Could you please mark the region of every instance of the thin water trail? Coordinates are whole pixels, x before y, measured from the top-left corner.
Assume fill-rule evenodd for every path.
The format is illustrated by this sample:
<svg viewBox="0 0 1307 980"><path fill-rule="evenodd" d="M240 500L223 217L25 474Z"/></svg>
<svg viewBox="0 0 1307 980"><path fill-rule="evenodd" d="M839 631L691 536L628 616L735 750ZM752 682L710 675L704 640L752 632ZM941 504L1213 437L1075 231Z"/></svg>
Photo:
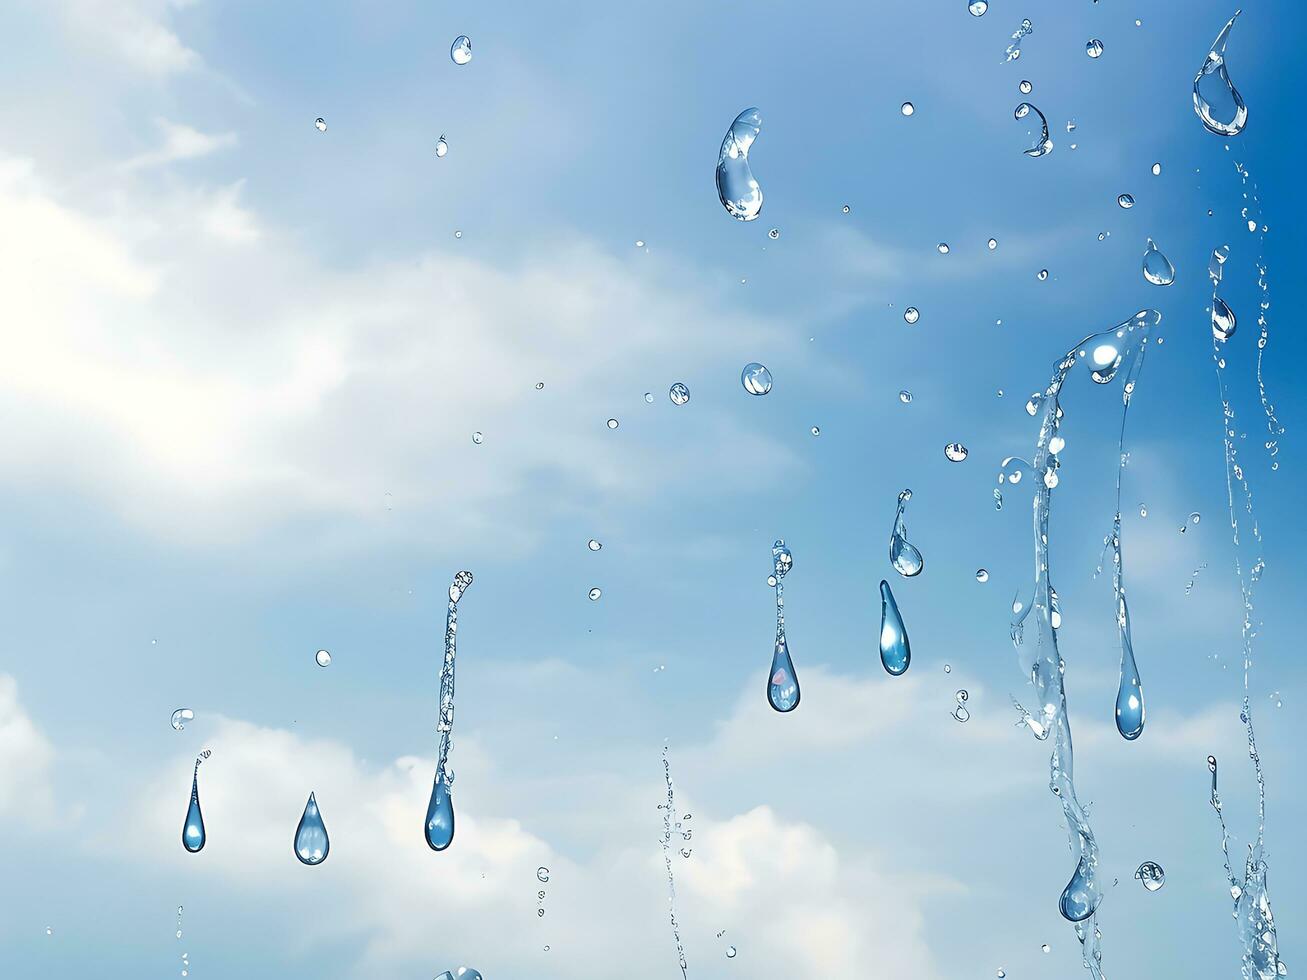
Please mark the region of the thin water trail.
<svg viewBox="0 0 1307 980"><path fill-rule="evenodd" d="M676 946L679 966L683 980L688 976L688 966L684 947L679 931L679 924L676 913L676 896L672 856L673 826L676 812L674 790L667 750L663 750L663 762L666 790L665 802L659 806L663 813L663 832L661 843L668 884L669 917L673 938Z"/></svg>
<svg viewBox="0 0 1307 980"><path fill-rule="evenodd" d="M438 719L438 753L432 792L426 817L425 834L429 846L434 850L445 850L452 841L454 833L454 815L452 806L451 791L454 774L448 768L448 758L451 747L454 712L455 672L458 603L473 581L472 573L464 570L457 573L449 589L443 660L440 673Z"/></svg>
<svg viewBox="0 0 1307 980"><path fill-rule="evenodd" d="M767 583L775 589L776 620L774 652L769 672L767 690L768 702L774 710L785 714L798 706L801 694L796 672L789 652L785 629L784 610L783 579L792 566L792 555L782 539L777 539L772 549L773 571Z"/></svg>
<svg viewBox="0 0 1307 980"><path fill-rule="evenodd" d="M1217 791L1215 758L1209 757L1209 768L1212 773L1212 805L1221 821L1222 847L1241 947L1241 969L1244 980L1272 980L1287 973L1287 968L1279 956L1278 943L1267 887L1268 866L1265 857L1266 784L1255 737L1250 686L1258 627L1254 602L1255 590L1265 566L1262 554L1262 537L1254 507L1253 495L1238 456L1238 421L1230 398L1223 353L1226 337L1213 330L1213 359L1222 411L1222 430L1228 507L1233 545L1234 569L1242 598L1241 643L1243 662L1243 696L1240 715L1257 784L1257 831L1254 843L1250 843L1241 877L1234 872L1229 853L1229 836ZM1226 305L1218 297L1227 246L1216 249L1209 267L1213 311Z"/></svg>
<svg viewBox="0 0 1307 980"><path fill-rule="evenodd" d="M1019 660L1038 696L1038 716L1016 704L1023 723L1041 740L1054 736L1050 764L1050 790L1059 799L1067 824L1071 851L1077 863L1058 903L1063 916L1074 923L1084 963L1094 980L1102 980L1101 937L1096 915L1103 893L1098 874L1099 850L1085 807L1078 799L1074 782L1074 755L1064 682L1064 663L1056 641L1060 624L1049 561L1049 518L1052 492L1058 483L1058 456L1065 444L1059 433L1063 413L1059 397L1067 377L1078 363L1085 364L1094 382L1108 385L1124 369L1121 433L1152 328L1162 320L1157 310L1143 310L1115 328L1086 337L1059 360L1045 393L1032 397L1027 410L1042 417L1032 464L1034 491L1032 502L1035 576L1030 602L1014 601L1011 633ZM1119 632L1122 640L1123 666L1134 659L1129 646L1129 622L1121 576L1118 489L1116 530L1113 539L1114 574ZM1002 482L1013 483L1010 468L1021 460L1005 459Z"/></svg>

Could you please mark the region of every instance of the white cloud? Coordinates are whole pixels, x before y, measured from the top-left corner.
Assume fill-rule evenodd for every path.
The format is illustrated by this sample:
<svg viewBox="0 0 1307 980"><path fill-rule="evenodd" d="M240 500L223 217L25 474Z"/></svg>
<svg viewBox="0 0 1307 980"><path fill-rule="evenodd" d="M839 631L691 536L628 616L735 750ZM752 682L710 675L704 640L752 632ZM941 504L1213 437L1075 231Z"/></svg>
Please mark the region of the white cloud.
<svg viewBox="0 0 1307 980"><path fill-rule="evenodd" d="M122 167L126 171L165 165L174 162L199 158L236 145L238 140L234 132L207 134L185 124L175 123L161 117L155 121L163 140L158 147L125 161Z"/></svg>
<svg viewBox="0 0 1307 980"><path fill-rule="evenodd" d="M143 73L162 76L196 68L203 64L201 57L184 43L171 26L172 11L191 4L177 0L57 0L58 7L70 31L88 40L95 39L97 50L108 50L124 63Z"/></svg>
<svg viewBox="0 0 1307 980"><path fill-rule="evenodd" d="M26 713L18 699L17 684L12 676L0 674L0 817L16 815L30 821L45 818L51 810L49 771L54 755L52 746Z"/></svg>

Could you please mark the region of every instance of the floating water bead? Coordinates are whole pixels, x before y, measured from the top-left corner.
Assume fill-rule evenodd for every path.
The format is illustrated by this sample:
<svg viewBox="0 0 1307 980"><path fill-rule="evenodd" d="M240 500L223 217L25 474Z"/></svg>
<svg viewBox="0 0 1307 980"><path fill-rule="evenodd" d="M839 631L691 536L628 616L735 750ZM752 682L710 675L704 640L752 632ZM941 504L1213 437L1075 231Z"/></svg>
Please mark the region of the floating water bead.
<svg viewBox="0 0 1307 980"><path fill-rule="evenodd" d="M1129 209L1133 207L1135 203L1133 196L1127 193L1118 194L1117 203L1123 209Z"/></svg>
<svg viewBox="0 0 1307 980"><path fill-rule="evenodd" d="M908 404L912 402L913 396L911 392L905 389L899 391L898 396L901 403Z"/></svg>
<svg viewBox="0 0 1307 980"><path fill-rule="evenodd" d="M611 418L607 420L606 426L611 430L614 430L618 428L620 424L616 418Z"/></svg>
<svg viewBox="0 0 1307 980"><path fill-rule="evenodd" d="M1174 267L1167 257L1159 250L1153 240L1149 237L1142 261L1142 274L1149 283L1161 286L1169 286L1175 282L1175 271Z"/></svg>
<svg viewBox="0 0 1307 980"><path fill-rule="evenodd" d="M915 324L918 320L920 315L918 309L914 307L907 307L904 312L903 315L904 320L909 324Z"/></svg>
<svg viewBox="0 0 1307 980"><path fill-rule="evenodd" d="M983 584L989 582L989 573L985 568L981 568L976 571L975 575L976 581Z"/></svg>
<svg viewBox="0 0 1307 980"><path fill-rule="evenodd" d="M1093 59L1099 58L1103 52L1104 48L1103 42L1098 39L1092 39L1086 43L1085 49L1088 56Z"/></svg>
<svg viewBox="0 0 1307 980"><path fill-rule="evenodd" d="M906 117L914 115L915 109L913 103L909 101L905 101L901 106L901 114Z"/></svg>
<svg viewBox="0 0 1307 980"><path fill-rule="evenodd" d="M329 651L320 648L315 654L315 661L319 667L326 667L330 665L332 661L332 656Z"/></svg>
<svg viewBox="0 0 1307 980"><path fill-rule="evenodd" d="M1031 82L1027 80L1022 80L1019 84L1019 90L1021 94L1029 94L1033 91L1033 86Z"/></svg>
<svg viewBox="0 0 1307 980"><path fill-rule="evenodd" d="M768 237L772 240L778 240L781 235L780 229L776 228L771 228L768 233Z"/></svg>
<svg viewBox="0 0 1307 980"><path fill-rule="evenodd" d="M1162 867L1154 861L1144 861L1138 868L1134 874L1135 878L1141 882L1145 889L1151 892L1156 891L1164 885L1165 879L1165 873Z"/></svg>
<svg viewBox="0 0 1307 980"><path fill-rule="evenodd" d="M676 405L684 405L690 400L690 393L688 388L684 383L678 382L672 385L669 390L669 399Z"/></svg>
<svg viewBox="0 0 1307 980"><path fill-rule="evenodd" d="M472 59L472 51L470 39L463 34L456 38L451 46L450 52L451 58L456 65L463 66L469 63Z"/></svg>
<svg viewBox="0 0 1307 980"><path fill-rule="evenodd" d="M483 433L479 431L475 431L472 436L472 440L474 444L479 445L483 444Z"/></svg>
<svg viewBox="0 0 1307 980"><path fill-rule="evenodd" d="M325 132L327 129L327 123L323 117L318 117L315 121L315 127L320 132Z"/></svg>
<svg viewBox="0 0 1307 980"><path fill-rule="evenodd" d="M593 552L597 552L601 550L603 546L602 543L595 539L590 539L587 545L588 549Z"/></svg>
<svg viewBox="0 0 1307 980"><path fill-rule="evenodd" d="M968 11L974 17L981 17L987 12L988 6L987 0L973 0L968 5Z"/></svg>
<svg viewBox="0 0 1307 980"><path fill-rule="evenodd" d="M961 462L967 458L969 451L966 446L960 443L949 443L944 448L944 453L947 459L952 462Z"/></svg>
<svg viewBox="0 0 1307 980"><path fill-rule="evenodd" d="M305 865L316 866L325 861L329 853L330 841L315 798L315 794L311 792L294 836L294 849L296 857Z"/></svg>
<svg viewBox="0 0 1307 980"><path fill-rule="evenodd" d="M185 723L194 719L194 713L192 709L186 708L178 708L171 714L171 726L178 731L182 731L185 727Z"/></svg>
<svg viewBox="0 0 1307 980"><path fill-rule="evenodd" d="M445 136L442 134L436 142L435 151L437 157L442 158L446 156L448 151L448 144Z"/></svg>
<svg viewBox="0 0 1307 980"><path fill-rule="evenodd" d="M596 601L602 597L602 591L599 587L594 587L589 590L588 596L591 601Z"/></svg>
<svg viewBox="0 0 1307 980"><path fill-rule="evenodd" d="M762 122L759 110L751 107L740 112L730 125L721 145L715 178L719 199L728 214L740 221L750 221L756 219L762 209L763 193L750 168L748 157L752 145L759 134Z"/></svg>
<svg viewBox="0 0 1307 980"><path fill-rule="evenodd" d="M1151 166L1151 171L1154 176L1158 176L1162 173L1162 168L1160 162L1156 162Z"/></svg>
<svg viewBox="0 0 1307 980"><path fill-rule="evenodd" d="M751 362L743 368L741 375L741 384L750 395L760 396L768 394L772 387L772 376L769 370L763 365L757 362Z"/></svg>

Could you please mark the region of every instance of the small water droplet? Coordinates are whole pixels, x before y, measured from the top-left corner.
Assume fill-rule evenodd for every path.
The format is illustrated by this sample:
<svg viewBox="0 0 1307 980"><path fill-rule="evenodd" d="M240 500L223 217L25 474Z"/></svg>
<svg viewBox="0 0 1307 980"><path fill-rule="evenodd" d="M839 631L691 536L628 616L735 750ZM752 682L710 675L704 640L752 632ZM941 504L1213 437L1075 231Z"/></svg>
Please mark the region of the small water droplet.
<svg viewBox="0 0 1307 980"><path fill-rule="evenodd" d="M1028 80L1021 80L1019 84L1019 90L1021 94L1030 94L1033 89L1032 83Z"/></svg>
<svg viewBox="0 0 1307 980"><path fill-rule="evenodd" d="M1046 943L1041 945L1041 951L1046 954L1050 952L1051 948L1049 944Z"/></svg>
<svg viewBox="0 0 1307 980"><path fill-rule="evenodd" d="M774 227L768 231L768 237L772 240L778 240L781 236L781 231L777 228Z"/></svg>
<svg viewBox="0 0 1307 980"><path fill-rule="evenodd" d="M1117 203L1123 209L1129 209L1133 207L1135 203L1133 196L1127 193L1118 194Z"/></svg>
<svg viewBox="0 0 1307 980"><path fill-rule="evenodd" d="M315 127L320 132L325 132L327 129L327 123L323 117L318 117L315 121Z"/></svg>
<svg viewBox="0 0 1307 980"><path fill-rule="evenodd" d="M997 240L994 238L990 238L987 243L989 250L995 250L997 247Z"/></svg>
<svg viewBox="0 0 1307 980"><path fill-rule="evenodd" d="M901 106L901 114L906 117L914 115L915 109L913 103L909 101L904 101Z"/></svg>
<svg viewBox="0 0 1307 980"><path fill-rule="evenodd" d="M728 214L740 221L753 221L760 213L763 203L763 193L749 166L748 155L752 144L759 134L762 121L758 108L747 108L738 115L728 129L721 146L715 177L719 199Z"/></svg>
<svg viewBox="0 0 1307 980"><path fill-rule="evenodd" d="M186 708L178 708L171 714L171 726L178 731L182 731L185 727L185 723L194 719L194 713L192 709Z"/></svg>
<svg viewBox="0 0 1307 980"><path fill-rule="evenodd" d="M968 11L974 17L981 17L987 12L988 6L987 0L973 0L968 5Z"/></svg>
<svg viewBox="0 0 1307 980"><path fill-rule="evenodd" d="M817 426L812 426L810 430L812 436L816 437L821 435L821 429Z"/></svg>
<svg viewBox="0 0 1307 980"><path fill-rule="evenodd" d="M611 430L614 430L618 428L620 424L616 418L611 418L607 420L606 426Z"/></svg>
<svg viewBox="0 0 1307 980"><path fill-rule="evenodd" d="M550 877L550 872L548 868L540 865L537 870L537 877L540 882L547 883Z"/></svg>
<svg viewBox="0 0 1307 980"><path fill-rule="evenodd" d="M472 59L472 51L470 39L466 35L461 35L454 40L451 46L450 53L451 59L456 65L463 66L469 63Z"/></svg>
<svg viewBox="0 0 1307 980"><path fill-rule="evenodd" d="M688 388L684 383L676 382L669 389L669 398L674 404L679 406L687 403L690 398L690 393Z"/></svg>
<svg viewBox="0 0 1307 980"><path fill-rule="evenodd" d="M904 312L903 315L904 320L909 324L915 324L919 318L919 312L917 308L913 307L907 307Z"/></svg>
<svg viewBox="0 0 1307 980"><path fill-rule="evenodd" d="M1085 47L1086 53L1090 58L1097 59L1102 55L1104 48L1103 42L1096 38L1088 41Z"/></svg>
<svg viewBox="0 0 1307 980"><path fill-rule="evenodd" d="M483 433L480 431L475 431L472 435L472 440L475 445L479 445L483 444Z"/></svg>
<svg viewBox="0 0 1307 980"><path fill-rule="evenodd" d="M952 712L952 717L960 723L966 723L970 718L970 713L966 706L969 696L968 692L964 689L959 689L955 694L956 705Z"/></svg>
<svg viewBox="0 0 1307 980"><path fill-rule="evenodd" d="M944 453L947 459L952 462L961 462L967 458L969 451L965 445L955 442L947 444L944 448Z"/></svg>
<svg viewBox="0 0 1307 980"><path fill-rule="evenodd" d="M319 667L326 667L330 665L332 661L332 656L329 651L320 648L315 654L315 661Z"/></svg>
<svg viewBox="0 0 1307 980"><path fill-rule="evenodd" d="M912 402L913 396L911 392L905 389L899 391L898 396L901 403L908 404Z"/></svg>
<svg viewBox="0 0 1307 980"><path fill-rule="evenodd" d="M851 210L850 206L846 204L842 208L842 213L849 214Z"/></svg>
<svg viewBox="0 0 1307 980"><path fill-rule="evenodd" d="M882 603L882 622L879 641L879 647L882 664L885 670L893 676L903 675L910 665L911 656L909 640L896 602L887 581L882 580L880 587Z"/></svg>
<svg viewBox="0 0 1307 980"><path fill-rule="evenodd" d="M1162 171L1162 167L1160 162L1156 162L1151 166L1151 171L1154 176L1159 176Z"/></svg>
<svg viewBox="0 0 1307 980"><path fill-rule="evenodd" d="M1150 283L1161 286L1169 286L1175 282L1175 270L1171 262L1157 247L1150 237L1147 242L1147 247L1142 260L1142 273L1145 279Z"/></svg>
<svg viewBox="0 0 1307 980"><path fill-rule="evenodd" d="M1040 281L1046 281L1049 274L1047 269L1041 269L1037 274L1037 279Z"/></svg>
<svg viewBox="0 0 1307 980"><path fill-rule="evenodd" d="M737 954L737 948L733 945L729 945L726 949L725 954L727 958L735 958Z"/></svg>
<svg viewBox="0 0 1307 980"><path fill-rule="evenodd" d="M588 549L593 552L599 552L603 547L601 542L595 539L590 539L587 545Z"/></svg>
<svg viewBox="0 0 1307 980"><path fill-rule="evenodd" d="M950 250L949 245L945 242L940 242L937 246L937 251L941 254L948 254Z"/></svg>
<svg viewBox="0 0 1307 980"><path fill-rule="evenodd" d="M443 133L436 142L435 151L437 158L442 158L446 156L448 152L448 144L445 136Z"/></svg>
<svg viewBox="0 0 1307 980"><path fill-rule="evenodd" d="M976 571L975 576L978 583L987 583L989 580L989 573L985 568L981 568Z"/></svg>
<svg viewBox="0 0 1307 980"><path fill-rule="evenodd" d="M646 403L652 404L654 401L654 395L650 392L646 392L644 396Z"/></svg>
<svg viewBox="0 0 1307 980"><path fill-rule="evenodd" d="M591 601L597 601L602 595L602 590L597 587L592 587L589 591L588 596Z"/></svg>
<svg viewBox="0 0 1307 980"><path fill-rule="evenodd" d="M1151 892L1159 890L1165 884L1165 873L1163 868L1155 862L1145 860L1138 868L1134 874L1135 878L1141 882L1145 889Z"/></svg>
<svg viewBox="0 0 1307 980"><path fill-rule="evenodd" d="M741 375L741 384L750 395L760 396L768 394L772 387L773 382L771 372L762 364L755 362L751 362L743 368Z"/></svg>
<svg viewBox="0 0 1307 980"><path fill-rule="evenodd" d="M321 864L327 858L330 845L328 835L316 802L315 795L311 792L296 830L294 840L294 849L296 857L305 865L314 866Z"/></svg>

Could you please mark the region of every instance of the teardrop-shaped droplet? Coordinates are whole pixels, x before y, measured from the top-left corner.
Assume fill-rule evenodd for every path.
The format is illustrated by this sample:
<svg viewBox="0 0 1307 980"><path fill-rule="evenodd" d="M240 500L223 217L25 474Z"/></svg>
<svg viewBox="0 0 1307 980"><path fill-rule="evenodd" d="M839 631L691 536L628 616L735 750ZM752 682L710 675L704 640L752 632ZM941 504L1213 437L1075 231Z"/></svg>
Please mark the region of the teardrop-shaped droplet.
<svg viewBox="0 0 1307 980"><path fill-rule="evenodd" d="M199 852L205 846L207 839L202 812L198 795L198 767L193 774L193 782L186 816L183 828L182 843L186 850L192 853Z"/></svg>
<svg viewBox="0 0 1307 980"><path fill-rule="evenodd" d="M1229 340L1235 333L1237 326L1237 322L1235 314L1219 296L1214 295L1212 299L1211 318L1213 336L1218 340L1223 342Z"/></svg>
<svg viewBox="0 0 1307 980"><path fill-rule="evenodd" d="M882 603L882 621L879 644L881 660L886 671L895 676L902 675L910 665L911 656L909 640L897 605L887 581L882 580L880 587Z"/></svg>
<svg viewBox="0 0 1307 980"><path fill-rule="evenodd" d="M1087 858L1082 856L1071 878L1060 897L1059 906L1062 915L1071 922L1079 922L1089 918L1097 909L1102 897L1097 878Z"/></svg>
<svg viewBox="0 0 1307 980"><path fill-rule="evenodd" d="M1240 12L1236 11L1215 39L1195 78L1193 88L1193 102L1195 111L1205 128L1213 134L1226 137L1237 136L1247 123L1248 110L1240 94L1231 81L1225 62L1225 50L1229 34ZM1222 118L1217 117L1217 111L1201 92L1201 82L1212 75L1216 75L1224 86L1228 97L1228 104L1221 112Z"/></svg>
<svg viewBox="0 0 1307 980"><path fill-rule="evenodd" d="M911 498L911 489L906 489L899 494L895 520L889 545L889 557L894 568L904 577L912 577L918 575L924 567L924 560L919 550L908 541L906 525L903 516L906 505Z"/></svg>
<svg viewBox="0 0 1307 980"><path fill-rule="evenodd" d="M1147 281L1155 285L1166 286L1173 284L1175 277L1175 271L1174 267L1167 257L1159 250L1153 240L1149 238L1142 262L1142 274Z"/></svg>
<svg viewBox="0 0 1307 980"><path fill-rule="evenodd" d="M1139 737L1145 726L1145 709L1141 684L1135 659L1129 637L1122 636L1122 654L1119 685L1115 709L1116 725L1120 734L1127 740L1133 740Z"/></svg>
<svg viewBox="0 0 1307 980"><path fill-rule="evenodd" d="M444 774L439 772L435 778L426 816L425 834L428 845L435 851L442 851L450 845L454 836L455 822L451 796Z"/></svg>
<svg viewBox="0 0 1307 980"><path fill-rule="evenodd" d="M761 116L758 108L748 108L738 115L728 130L721 146L716 172L716 185L721 203L732 217L742 221L754 220L760 213L763 202L763 194L749 167L748 154L752 144L760 132Z"/></svg>
<svg viewBox="0 0 1307 980"><path fill-rule="evenodd" d="M448 144L445 136L442 134L436 142L435 151L437 157L442 158L446 156L448 152Z"/></svg>
<svg viewBox="0 0 1307 980"><path fill-rule="evenodd" d="M316 802L315 795L311 792L296 830L294 840L294 849L297 860L306 865L315 866L324 862L328 856L330 844L327 832Z"/></svg>
<svg viewBox="0 0 1307 980"><path fill-rule="evenodd" d="M461 35L452 42L450 53L452 61L459 66L463 66L469 63L472 59L472 49L470 40L466 35Z"/></svg>
<svg viewBox="0 0 1307 980"><path fill-rule="evenodd" d="M775 711L786 713L796 708L800 699L800 689L786 640L783 636L777 639L771 664L768 685L768 701Z"/></svg>

